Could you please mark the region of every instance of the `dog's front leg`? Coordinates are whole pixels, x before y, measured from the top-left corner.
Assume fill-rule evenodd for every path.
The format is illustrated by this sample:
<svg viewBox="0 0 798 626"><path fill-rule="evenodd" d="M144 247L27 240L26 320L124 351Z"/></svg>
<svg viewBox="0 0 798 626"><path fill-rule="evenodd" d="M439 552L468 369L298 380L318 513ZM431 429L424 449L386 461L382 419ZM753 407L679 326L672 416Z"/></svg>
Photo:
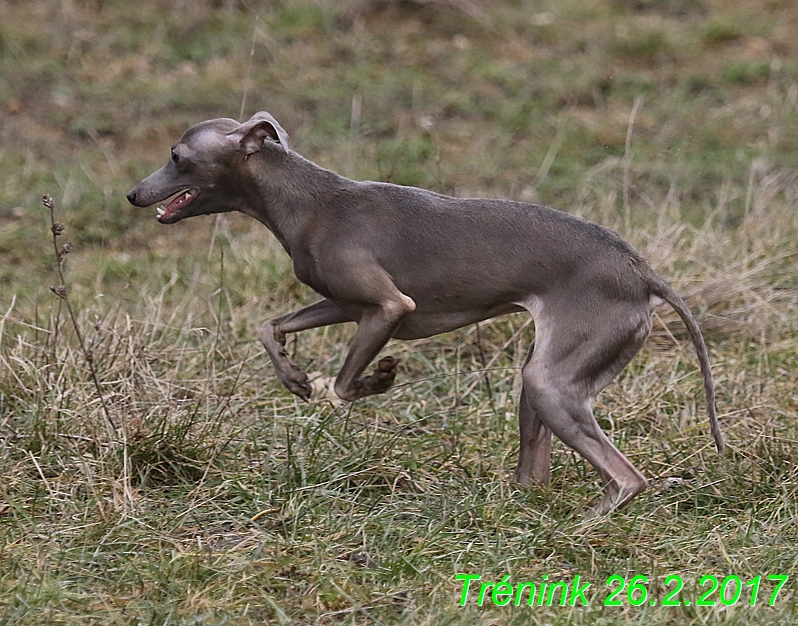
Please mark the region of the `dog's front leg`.
<svg viewBox="0 0 798 626"><path fill-rule="evenodd" d="M259 337L275 368L277 376L289 391L306 400L310 399L311 389L307 375L289 360L285 348L286 334L323 326L351 321L338 306L330 300L324 299L306 307L264 323L260 330Z"/></svg>
<svg viewBox="0 0 798 626"><path fill-rule="evenodd" d="M404 316L415 310L415 304L412 299L399 293L400 299L369 307L364 309L349 351L342 368L335 382L334 389L337 395L348 402L362 397L384 392L392 385L396 375L398 360L389 356L380 360L373 374L365 377L361 377L366 368L392 336Z"/></svg>

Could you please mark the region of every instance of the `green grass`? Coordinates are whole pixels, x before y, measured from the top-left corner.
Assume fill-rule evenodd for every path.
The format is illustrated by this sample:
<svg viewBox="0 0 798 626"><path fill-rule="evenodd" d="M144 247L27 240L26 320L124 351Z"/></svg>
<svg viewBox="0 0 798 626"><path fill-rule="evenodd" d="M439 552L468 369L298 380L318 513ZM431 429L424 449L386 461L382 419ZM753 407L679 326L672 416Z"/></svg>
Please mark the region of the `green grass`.
<svg viewBox="0 0 798 626"><path fill-rule="evenodd" d="M696 606L701 577L792 575L798 564L797 398L798 228L798 43L793 34L798 8L787 1L665 0L464 2L195 2L188 8L161 1L0 2L0 477L0 624L575 624L792 623L798 614L792 577L769 607L774 582L763 580L755 607L746 588L735 606ZM241 216L194 219L168 229L125 202L124 193L167 158L169 147L188 125L213 116L239 117L268 109L290 133L293 149L346 175L418 185L446 193L514 198L550 204L614 227L687 297L709 342L728 454L718 457L708 434L698 368L681 322L663 309L647 347L596 402L599 423L652 483L652 489L612 516L586 521L584 511L600 497L599 478L582 459L555 443L551 487L520 489L511 478L516 459L519 368L534 334L519 315L473 327L425 341L392 343L387 350L402 360L400 379L388 394L344 406L321 394L305 405L282 388L256 338L261 321L313 301L314 294L294 280L290 261L263 227ZM589 581L589 607L525 607L460 604L462 572L491 581ZM75 250L66 257L67 286L116 428L107 428L98 395L62 302L49 289L58 282L42 193L51 193ZM343 363L351 326L303 332L287 345L298 364L325 384ZM604 607L610 575L647 575L650 604ZM667 575L680 575L690 606L661 607Z"/></svg>

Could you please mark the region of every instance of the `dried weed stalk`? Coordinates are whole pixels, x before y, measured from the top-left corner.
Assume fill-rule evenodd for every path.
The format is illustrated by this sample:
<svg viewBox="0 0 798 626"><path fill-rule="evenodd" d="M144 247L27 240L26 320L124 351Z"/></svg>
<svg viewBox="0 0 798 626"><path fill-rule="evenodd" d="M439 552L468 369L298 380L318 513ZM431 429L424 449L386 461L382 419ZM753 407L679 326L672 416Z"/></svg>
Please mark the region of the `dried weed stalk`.
<svg viewBox="0 0 798 626"><path fill-rule="evenodd" d="M49 210L53 245L56 257L56 270L60 281L59 285L50 287L51 291L65 304L76 335L88 367L99 399L101 404L106 423L112 433L117 428L110 414L94 364L94 358L92 349L87 347L82 334L73 308L70 301L63 271L63 264L66 257L73 249L71 243L66 243L59 247L58 239L65 231L65 225L55 220L54 202L50 194L45 194L42 199L44 206Z"/></svg>

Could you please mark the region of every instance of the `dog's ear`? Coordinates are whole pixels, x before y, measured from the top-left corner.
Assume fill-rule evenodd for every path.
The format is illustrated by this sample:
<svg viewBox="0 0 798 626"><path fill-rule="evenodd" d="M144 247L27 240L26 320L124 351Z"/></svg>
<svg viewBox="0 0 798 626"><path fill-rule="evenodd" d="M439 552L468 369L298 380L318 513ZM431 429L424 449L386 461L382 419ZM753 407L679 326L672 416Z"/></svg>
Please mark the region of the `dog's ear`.
<svg viewBox="0 0 798 626"><path fill-rule="evenodd" d="M285 152L289 152L288 141L288 134L271 115L265 112L258 112L251 119L229 134L238 140L240 146L248 156L260 150L266 141L270 141L280 145Z"/></svg>

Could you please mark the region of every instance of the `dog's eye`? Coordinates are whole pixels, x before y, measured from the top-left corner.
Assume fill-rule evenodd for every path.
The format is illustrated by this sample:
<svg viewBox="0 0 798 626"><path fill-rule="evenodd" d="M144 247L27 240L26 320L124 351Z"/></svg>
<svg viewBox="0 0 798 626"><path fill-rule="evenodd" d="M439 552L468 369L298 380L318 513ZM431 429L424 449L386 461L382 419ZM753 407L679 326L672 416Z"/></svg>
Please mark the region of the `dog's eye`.
<svg viewBox="0 0 798 626"><path fill-rule="evenodd" d="M180 155L173 151L172 150L171 156L172 160L176 165L180 159Z"/></svg>

